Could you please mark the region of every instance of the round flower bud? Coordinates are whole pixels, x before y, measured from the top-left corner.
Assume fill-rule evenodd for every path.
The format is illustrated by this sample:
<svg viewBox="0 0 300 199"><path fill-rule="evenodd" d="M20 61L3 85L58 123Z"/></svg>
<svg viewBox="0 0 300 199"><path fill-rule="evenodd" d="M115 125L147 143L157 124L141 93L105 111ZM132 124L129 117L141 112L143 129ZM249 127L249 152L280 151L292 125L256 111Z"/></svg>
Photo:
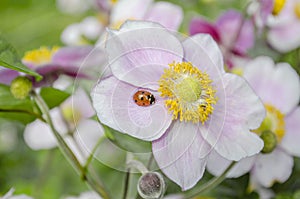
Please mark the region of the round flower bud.
<svg viewBox="0 0 300 199"><path fill-rule="evenodd" d="M32 88L32 82L27 78L23 76L20 76L16 78L11 82L10 90L13 96L18 99L25 99L28 95Z"/></svg>
<svg viewBox="0 0 300 199"><path fill-rule="evenodd" d="M275 134L271 131L267 130L268 131L263 131L261 135L260 134L260 138L264 141L264 146L261 152L264 153L271 153L275 148L277 144L277 139Z"/></svg>
<svg viewBox="0 0 300 199"><path fill-rule="evenodd" d="M156 172L149 172L141 176L138 182L138 187L137 185L138 192L141 197L145 199L155 199L160 198L163 194L165 190L165 183L163 178L162 175Z"/></svg>

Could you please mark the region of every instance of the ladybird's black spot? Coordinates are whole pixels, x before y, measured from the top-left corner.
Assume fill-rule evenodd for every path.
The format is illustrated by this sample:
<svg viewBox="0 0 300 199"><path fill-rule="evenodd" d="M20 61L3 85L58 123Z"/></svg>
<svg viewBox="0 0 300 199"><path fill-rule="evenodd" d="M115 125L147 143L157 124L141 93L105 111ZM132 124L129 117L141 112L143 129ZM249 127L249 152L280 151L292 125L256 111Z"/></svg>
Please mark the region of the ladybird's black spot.
<svg viewBox="0 0 300 199"><path fill-rule="evenodd" d="M137 100L134 101L137 102Z"/></svg>
<svg viewBox="0 0 300 199"><path fill-rule="evenodd" d="M142 91L141 93L144 94L146 92Z"/></svg>
<svg viewBox="0 0 300 199"><path fill-rule="evenodd" d="M150 104L154 104L155 102L155 97L151 94L149 98L149 100Z"/></svg>
<svg viewBox="0 0 300 199"><path fill-rule="evenodd" d="M141 97L141 100L144 100L144 97Z"/></svg>

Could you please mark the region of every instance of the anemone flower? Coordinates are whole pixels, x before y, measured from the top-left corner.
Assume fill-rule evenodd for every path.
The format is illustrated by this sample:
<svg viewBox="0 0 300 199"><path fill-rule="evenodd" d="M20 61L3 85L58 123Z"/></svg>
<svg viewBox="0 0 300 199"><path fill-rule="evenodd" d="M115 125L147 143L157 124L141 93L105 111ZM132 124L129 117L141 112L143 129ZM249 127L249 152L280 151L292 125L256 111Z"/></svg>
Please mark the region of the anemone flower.
<svg viewBox="0 0 300 199"><path fill-rule="evenodd" d="M106 42L106 50L108 54L110 68L112 72L111 76L99 80L92 91L92 101L98 117L102 123L114 129L142 140L152 141L152 148L154 156L161 170L172 180L186 190L194 186L204 173L208 153L213 149L228 159L237 161L244 157L250 156L259 152L263 146L262 140L255 134L248 130L258 128L263 119L265 114L264 106L243 78L225 72L223 66L223 57L217 45L209 35L199 34L187 39L182 42L165 28L156 23L143 21L126 21L118 31L109 30L109 37Z"/></svg>
<svg viewBox="0 0 300 199"><path fill-rule="evenodd" d="M247 52L254 44L254 32L253 25L250 20L244 19L241 13L237 11L233 10L229 10L218 18L214 24L206 20L201 17L194 18L191 20L189 29L190 35L194 35L199 33L203 33L210 34L213 38L219 45L221 49L227 65L230 69L233 65L232 60L235 56L241 57L245 57Z"/></svg>
<svg viewBox="0 0 300 199"><path fill-rule="evenodd" d="M271 187L275 182L283 183L288 179L292 172L293 164L293 156L300 157L300 147L299 143L300 137L300 107L298 105L300 98L300 84L299 77L294 69L288 63L278 63L276 66L271 58L267 57L258 57L246 65L244 69L244 76L254 90L260 97L265 105L267 111L267 115L260 127L254 131L261 136L265 132L271 132L274 137L264 137L265 146L262 152L254 156L242 160L229 172L228 177L238 177L250 171L251 179L251 188L259 189ZM212 153L207 165L208 170L215 175L220 175L231 162L226 160L216 153ZM214 164L215 160L221 164ZM266 150L269 146L271 150Z"/></svg>
<svg viewBox="0 0 300 199"><path fill-rule="evenodd" d="M72 77L87 78L88 76L84 71L78 72L80 67L87 67L98 66L97 61L102 64L103 56L94 57L90 59L87 59L88 55L92 53L93 47L89 46L84 47L66 47L60 48L56 47L52 48L44 47L39 48L39 49L26 52L22 60L23 63L31 69L43 76L42 81L38 82L34 81L34 86L37 87L46 85L50 85L61 75L66 75Z"/></svg>
<svg viewBox="0 0 300 199"><path fill-rule="evenodd" d="M275 15L269 17L268 22L269 32L268 30L267 39L272 47L280 52L284 53L295 49L300 46L300 36L299 38L300 30L300 2L297 0L292 0L284 1L275 1L274 7L278 10Z"/></svg>

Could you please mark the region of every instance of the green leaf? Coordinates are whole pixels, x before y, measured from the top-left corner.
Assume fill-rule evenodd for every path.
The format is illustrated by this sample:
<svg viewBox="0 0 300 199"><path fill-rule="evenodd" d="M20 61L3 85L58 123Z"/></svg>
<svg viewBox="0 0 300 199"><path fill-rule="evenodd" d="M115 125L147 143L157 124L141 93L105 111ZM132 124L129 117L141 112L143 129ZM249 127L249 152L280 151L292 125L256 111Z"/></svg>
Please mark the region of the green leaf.
<svg viewBox="0 0 300 199"><path fill-rule="evenodd" d="M10 43L8 43L0 34L0 65L6 68L7 68L21 72L34 76L37 80L38 81L42 79L42 76L35 72L30 69L23 64L22 64L21 60L18 55L16 51Z"/></svg>
<svg viewBox="0 0 300 199"><path fill-rule="evenodd" d="M118 146L123 149L130 152L142 153L146 153L151 152L151 142L147 142L133 137L117 131L103 124L102 124L104 128L105 132L105 133L110 140Z"/></svg>
<svg viewBox="0 0 300 199"><path fill-rule="evenodd" d="M18 121L24 124L30 123L31 122L35 119L37 118L41 118L40 113L35 109L33 104L29 97L26 98L22 100L18 99L17 99L12 95L10 91L10 87L6 85L0 84L0 117L3 118L11 120Z"/></svg>
<svg viewBox="0 0 300 199"><path fill-rule="evenodd" d="M44 100L50 109L55 107L59 105L66 99L70 96L70 94L60 90L50 87L44 87L43 89L42 87L40 94L41 96Z"/></svg>

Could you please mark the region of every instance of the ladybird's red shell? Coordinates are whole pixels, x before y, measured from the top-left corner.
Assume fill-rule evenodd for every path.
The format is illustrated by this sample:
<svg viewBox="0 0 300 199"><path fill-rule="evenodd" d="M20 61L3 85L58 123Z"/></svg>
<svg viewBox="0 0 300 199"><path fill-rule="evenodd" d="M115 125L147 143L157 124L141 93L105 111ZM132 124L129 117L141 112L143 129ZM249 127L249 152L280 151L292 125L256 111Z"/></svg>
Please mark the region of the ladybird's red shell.
<svg viewBox="0 0 300 199"><path fill-rule="evenodd" d="M138 91L133 95L133 99L135 103L139 106L149 106L155 103L155 99L152 93L149 92L144 90L140 90Z"/></svg>

